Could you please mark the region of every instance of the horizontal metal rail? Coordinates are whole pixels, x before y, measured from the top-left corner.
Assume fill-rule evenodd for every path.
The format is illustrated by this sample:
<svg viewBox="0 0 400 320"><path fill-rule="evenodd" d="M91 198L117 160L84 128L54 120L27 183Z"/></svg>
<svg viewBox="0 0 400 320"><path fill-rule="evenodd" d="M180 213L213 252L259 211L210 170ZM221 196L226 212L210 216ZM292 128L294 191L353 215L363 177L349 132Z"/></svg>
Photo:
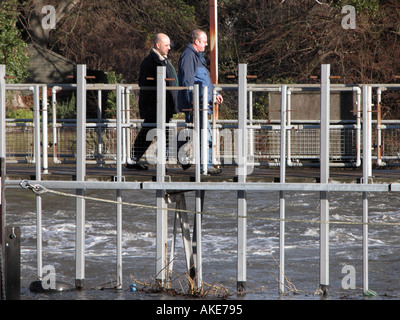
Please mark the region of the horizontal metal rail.
<svg viewBox="0 0 400 320"><path fill-rule="evenodd" d="M86 84L86 66L78 64L76 84L64 85L37 84L33 85L4 85L5 68L0 68L0 157L6 158L6 137L5 90L31 90L34 96L33 155L36 177L31 183L50 189L73 189L76 193L76 266L75 283L77 288L83 288L85 276L85 191L89 189L116 190L117 206L117 287L121 289L122 257L121 247L122 225L121 190L156 190L156 276L161 285L166 285L167 221L166 217L168 192L195 191L195 212L202 212L202 193L206 190L224 190L237 192L238 240L238 288L244 289L246 281L246 234L247 212L247 191L277 191L280 195L280 258L280 280L284 276L285 248L285 192L294 191L319 192L321 212L320 257L320 286L324 291L329 285L329 212L328 192L361 192L363 212L363 290L368 292L368 192L400 192L400 184L376 184L371 180L373 153L372 89L398 90L400 85L340 85L330 84L328 64L321 67L321 85L268 85L248 84L246 79L247 67L239 64L239 83L235 85L218 85L216 90L237 91L238 101L238 123L215 123L217 141L223 138L224 147L230 142L226 158L237 167L238 182L201 182L200 176L206 172L200 170L208 144L201 135L200 116L206 117L206 105L200 106L199 86L169 88L165 87L165 67L157 68L157 86L153 88L140 88L136 85L117 84L113 85ZM76 145L73 149L76 163L76 181L43 181L41 175L47 171L48 125L47 102L40 103L39 88L57 87L67 90L77 90L77 108L76 131L71 122L63 128L72 127L76 133ZM122 175L122 165L131 161L131 127L140 127L139 123L133 125L126 110L130 109L124 97L128 91L140 89L157 90L157 112L160 116L156 125L156 182L126 182ZM195 168L195 182L169 182L166 172L166 137L167 125L164 121L166 90L192 90L194 97L193 114L195 120L192 127L183 129L192 130L193 156ZM101 118L90 124L86 118L86 90L116 90L116 121L103 123ZM321 118L319 122L307 124L292 121L290 117L290 95L306 91L321 92ZM280 111L281 117L277 124L257 123L252 116L249 94L257 91L281 93ZM330 91L354 91L357 95L356 123L335 123L330 121L329 110ZM263 156L263 151L254 143L261 139L269 153L265 158L266 165L280 165L280 183L264 183L248 182L247 177L256 163L255 156ZM305 160L320 159L320 183L285 183L286 166L306 165ZM113 182L86 181L86 165L93 160L88 160L88 155L100 163L104 157L112 154L116 157L110 160L115 166L116 171ZM342 184L329 182L329 167L335 165L363 166L361 183ZM336 140L332 137L335 131L349 130L352 136L350 149L356 149L356 153L333 155ZM315 150L297 154L294 149L295 132L313 132L312 139L315 143ZM42 279L41 214L42 197L39 188L36 196L37 216L38 278ZM201 215L197 213L194 228L197 254L195 264L197 285L201 283ZM103 130L111 130L110 134L114 147L112 152L103 150ZM88 144L88 130L96 130L96 151L90 151ZM220 164L224 157L221 146L216 146L215 164ZM389 128L382 126L382 120L377 119L377 134ZM16 187L20 181L6 180L6 187ZM53 131L61 127L56 118L52 117ZM272 153L269 142L274 139L277 147ZM58 145L59 132L54 137L53 145ZM392 129L397 130L398 122L386 125L393 125ZM57 149L55 163L60 163ZM378 154L378 159L382 160L386 155ZM258 130L262 132L259 136L254 133ZM305 163L294 163L302 159ZM169 127L179 128L178 124Z"/></svg>

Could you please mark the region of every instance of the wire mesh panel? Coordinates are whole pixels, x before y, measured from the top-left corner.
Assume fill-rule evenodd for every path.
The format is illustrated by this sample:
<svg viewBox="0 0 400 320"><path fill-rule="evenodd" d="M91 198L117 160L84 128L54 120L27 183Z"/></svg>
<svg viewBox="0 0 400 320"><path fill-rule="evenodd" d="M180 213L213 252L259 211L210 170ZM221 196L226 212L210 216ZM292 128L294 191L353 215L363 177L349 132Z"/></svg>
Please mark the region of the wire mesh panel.
<svg viewBox="0 0 400 320"><path fill-rule="evenodd" d="M357 147L356 134L356 130L352 128L341 128L337 129L330 129L330 156L333 160L337 160L354 159L356 156Z"/></svg>
<svg viewBox="0 0 400 320"><path fill-rule="evenodd" d="M59 158L59 160L64 160L68 158L70 160L75 159L76 153L76 126L60 126L56 128L57 136L56 145L54 145L54 136L53 141L54 157Z"/></svg>
<svg viewBox="0 0 400 320"><path fill-rule="evenodd" d="M117 148L116 141L117 133L116 128L101 127L99 128L86 128L86 158L89 160L102 159L106 160L111 159L116 159Z"/></svg>
<svg viewBox="0 0 400 320"><path fill-rule="evenodd" d="M312 160L320 158L320 130L316 128L302 128L300 125L300 129L296 129L288 130L287 137L287 154L289 159L304 160ZM279 129L253 129L253 141L249 141L249 147L252 142L252 148L255 162L279 162L281 145ZM356 156L356 130L351 126L350 128L336 128L330 129L330 157L332 161L354 161ZM220 157L225 159L225 164L227 163L226 159L236 159L235 147L227 148L221 141ZM225 141L227 134L221 135Z"/></svg>
<svg viewBox="0 0 400 320"><path fill-rule="evenodd" d="M6 148L7 160L10 161L16 160L18 161L31 160L33 157L33 149L34 141L33 143L34 136L33 131L34 133L33 127L31 123L15 123L11 124L6 124Z"/></svg>
<svg viewBox="0 0 400 320"><path fill-rule="evenodd" d="M290 130L287 135L290 140L290 155L288 151L288 155L298 159L310 159L319 158L320 154L320 129L301 129L299 130Z"/></svg>
<svg viewBox="0 0 400 320"><path fill-rule="evenodd" d="M381 142L380 140L381 155L382 159L387 160L400 160L400 128L392 128L388 125L385 129L381 130ZM379 142L377 139L376 135L373 136L374 145L378 146ZM377 149L376 152L377 154Z"/></svg>
<svg viewBox="0 0 400 320"><path fill-rule="evenodd" d="M258 129L254 131L254 154L255 160L262 161L268 161L271 159L275 159L280 157L280 130L272 130Z"/></svg>
<svg viewBox="0 0 400 320"><path fill-rule="evenodd" d="M94 126L86 128L86 160L91 161L115 163L117 150L117 129L114 125L98 124ZM288 159L299 161L318 160L320 156L320 130L314 126L298 125L287 131L287 151ZM249 129L248 133L249 159L254 156L255 163L279 163L281 143L280 138L280 129L263 127L260 129ZM76 153L76 127L74 123L57 124L56 131L56 138L53 134L53 128L49 128L49 143L53 151L49 155L56 159L55 163L75 161ZM357 147L356 130L353 125L347 126L333 126L330 130L330 155L331 161L343 161L354 162L356 155ZM26 123L7 125L7 153L9 160L16 159L33 159L33 128L31 124ZM137 136L143 125L139 122L135 122L131 125L123 127L121 132L122 138L124 160L132 160L156 164L156 129L150 130L146 139L153 142L148 145L138 145L137 150L142 149L143 156L138 160L134 151L134 144ZM186 161L193 161L193 153L192 146L186 142L186 137L194 134L182 133L186 126L178 126L176 122L172 122L167 129L166 136L168 145L166 157L169 164L180 164L182 159ZM216 157L218 163L226 165L237 164L237 130L234 123L225 124L218 124L218 145ZM399 157L400 152L399 129L382 130L382 145L383 157ZM374 141L376 141L376 134L374 129ZM184 145L185 149L179 150Z"/></svg>

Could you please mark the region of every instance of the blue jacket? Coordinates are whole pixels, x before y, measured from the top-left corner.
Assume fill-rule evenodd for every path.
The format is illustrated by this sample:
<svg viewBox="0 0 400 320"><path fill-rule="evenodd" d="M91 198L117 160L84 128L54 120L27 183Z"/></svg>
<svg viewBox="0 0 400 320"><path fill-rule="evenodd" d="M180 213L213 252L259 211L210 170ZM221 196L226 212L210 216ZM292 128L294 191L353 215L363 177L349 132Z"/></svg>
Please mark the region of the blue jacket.
<svg viewBox="0 0 400 320"><path fill-rule="evenodd" d="M178 64L178 78L180 86L193 86L199 84L200 104L202 103L202 91L203 86L208 86L208 100L209 104L212 104L212 94L214 89L203 53L196 52L191 44L188 44L181 55ZM190 109L193 107L192 102L192 91L188 90L178 90L178 105L180 112L183 109Z"/></svg>

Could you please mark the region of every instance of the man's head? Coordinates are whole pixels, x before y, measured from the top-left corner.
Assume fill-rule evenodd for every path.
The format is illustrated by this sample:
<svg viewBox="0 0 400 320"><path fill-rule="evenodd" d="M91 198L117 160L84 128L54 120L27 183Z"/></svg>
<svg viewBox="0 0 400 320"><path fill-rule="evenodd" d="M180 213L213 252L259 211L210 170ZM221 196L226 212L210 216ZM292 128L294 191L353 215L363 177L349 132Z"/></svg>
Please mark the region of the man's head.
<svg viewBox="0 0 400 320"><path fill-rule="evenodd" d="M207 45L208 45L207 40L207 36L205 32L201 30L197 29L193 31L192 30L191 39L191 43L194 49L198 52L204 52Z"/></svg>
<svg viewBox="0 0 400 320"><path fill-rule="evenodd" d="M158 33L155 37L153 46L161 55L166 56L171 48L170 43L170 39L167 35L162 33Z"/></svg>

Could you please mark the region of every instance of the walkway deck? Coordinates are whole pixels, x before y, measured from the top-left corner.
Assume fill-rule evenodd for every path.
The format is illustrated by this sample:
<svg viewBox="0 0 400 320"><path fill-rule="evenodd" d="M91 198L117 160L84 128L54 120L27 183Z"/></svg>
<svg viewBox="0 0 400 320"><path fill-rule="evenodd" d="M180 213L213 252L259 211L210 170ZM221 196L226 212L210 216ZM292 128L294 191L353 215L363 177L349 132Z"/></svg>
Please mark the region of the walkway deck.
<svg viewBox="0 0 400 320"><path fill-rule="evenodd" d="M286 182L304 183L315 183L319 182L320 170L316 167L293 167L286 169ZM362 168L330 168L330 181L344 183L358 183L362 177ZM76 168L72 165L60 165L48 168L48 174L41 174L41 180L70 181L75 181ZM8 164L6 168L6 180L22 180L24 179L35 180L35 165L26 165ZM279 167L270 168L256 167L251 174L247 176L247 182L266 182L264 183L279 182L280 173ZM98 167L89 164L86 168L86 180L97 181L113 181L113 178L116 174L116 168L111 166ZM373 183L400 183L400 168L377 168L373 170L372 179ZM151 166L148 171L139 171L123 168L122 173L126 181L132 182L135 181L155 181L156 173L156 168ZM168 168L167 174L170 178L172 182L185 182L194 181L195 173L193 167L185 171L178 167ZM225 167L220 175L212 176L201 176L202 182L235 182L235 167Z"/></svg>

